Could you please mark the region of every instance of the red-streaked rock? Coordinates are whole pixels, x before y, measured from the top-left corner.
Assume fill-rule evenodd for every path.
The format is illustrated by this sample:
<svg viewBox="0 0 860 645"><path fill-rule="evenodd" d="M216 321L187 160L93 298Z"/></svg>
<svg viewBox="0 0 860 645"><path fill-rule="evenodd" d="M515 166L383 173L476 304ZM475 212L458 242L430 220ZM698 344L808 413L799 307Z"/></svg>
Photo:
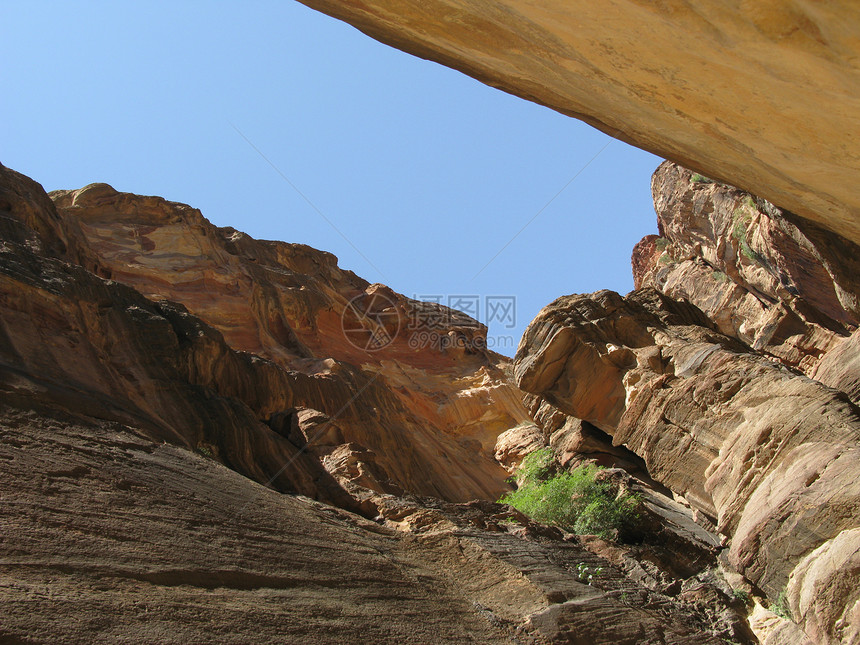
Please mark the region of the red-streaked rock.
<svg viewBox="0 0 860 645"><path fill-rule="evenodd" d="M855 475L860 467L860 413L845 397L768 359L749 352L743 345L713 330L707 318L693 306L672 300L650 288L623 297L610 292L560 298L546 307L529 326L516 356L515 373L520 387L545 398L564 413L593 423L645 460L651 476L716 520L720 530L730 538L729 562L775 600L787 584L787 599L793 615L816 642L839 643L844 629L839 621L857 602L853 569L839 565L846 556L822 564L815 576L835 590L830 596L809 594L809 587L794 581L806 573L808 555L832 542L854 544L845 538L860 526L860 485Z"/></svg>
<svg viewBox="0 0 860 645"><path fill-rule="evenodd" d="M661 236L647 236L634 249L632 261L636 286L653 286L673 299L691 301L716 323L721 332L734 337L751 347L843 391L856 390L860 372L845 351L854 345L845 342L860 320L858 297L860 290L860 247L803 221L749 194L726 185L700 179L687 170L667 161L657 169L651 183ZM818 362L843 344L838 356L819 369Z"/></svg>
<svg viewBox="0 0 860 645"><path fill-rule="evenodd" d="M192 313L222 333L229 347L267 359L290 373L340 386L326 392L309 390L292 398L294 406L322 411L337 423L339 444L317 442L313 450L320 458L340 445L355 444L373 452L379 468L391 478L391 485L416 493L460 501L475 498L496 499L506 488L506 474L492 458L497 434L528 418L520 393L504 376L505 358L486 350L486 327L466 315L438 304L417 302L339 268L334 255L299 244L256 240L234 229L213 227L195 208L162 199L117 192L104 183L77 190L51 193L60 215L80 246L96 259L103 275L135 288L149 298L180 302ZM381 339L379 349L371 345L374 337ZM354 470L337 467L340 475Z"/></svg>

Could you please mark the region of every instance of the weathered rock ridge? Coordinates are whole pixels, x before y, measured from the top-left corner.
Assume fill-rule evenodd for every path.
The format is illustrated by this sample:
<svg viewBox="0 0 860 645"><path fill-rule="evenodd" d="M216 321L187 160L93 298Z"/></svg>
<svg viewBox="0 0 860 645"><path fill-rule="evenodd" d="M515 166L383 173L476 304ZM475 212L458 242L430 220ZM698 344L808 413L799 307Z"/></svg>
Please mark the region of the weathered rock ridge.
<svg viewBox="0 0 860 645"><path fill-rule="evenodd" d="M749 643L741 605L711 569L716 543L677 502L654 498L665 536L684 548L670 557L648 545L624 547L535 525L511 508L485 500L457 504L444 500L497 496L507 474L490 453L501 429L528 419L519 391L503 378L504 361L482 348L484 329L462 314L416 303L339 269L333 256L297 245L255 241L231 229L215 229L190 206L119 193L104 185L53 194L57 208L36 182L0 166L0 492L1 642L277 642L686 644ZM450 341L418 352L397 334L391 310L414 318L414 331L446 335ZM340 322L345 318L366 323L349 343ZM372 338L384 339L376 352L363 351ZM601 573L589 581L581 567Z"/></svg>
<svg viewBox="0 0 860 645"><path fill-rule="evenodd" d="M612 461L635 473L642 458L646 474L697 510L705 526L713 524L727 541L726 565L744 576L775 603L780 597L812 643L853 643L860 639L860 596L856 584L860 570L860 410L857 406L857 247L742 191L709 180L666 162L656 172L652 183L660 236L648 236L634 248L633 267L637 290L625 297L609 292L563 297L548 305L529 326L518 348L514 372L521 388L536 395L529 409L560 458ZM791 642L790 637L769 630L773 642Z"/></svg>
<svg viewBox="0 0 860 645"><path fill-rule="evenodd" d="M461 71L485 83L581 119L615 137L748 190L860 244L860 198L855 189L860 169L860 154L851 143L860 126L860 46L855 36L860 30L860 8L852 1L732 2L614 0L610 2L555 0L539 3L516 0L489 3L478 0L382 0L364 1L300 0L305 4L349 23L382 42Z"/></svg>
<svg viewBox="0 0 860 645"><path fill-rule="evenodd" d="M635 287L654 286L671 298L690 301L717 323L720 331L826 384L846 392L857 401L860 387L855 335L860 319L860 247L778 209L768 202L727 185L712 182L666 161L654 173L652 188L660 235L645 237L632 252Z"/></svg>
<svg viewBox="0 0 860 645"><path fill-rule="evenodd" d="M103 277L134 288L152 302L180 302L209 335L218 337L219 349L204 366L198 358L194 376L203 385L244 401L258 421L280 436L321 459L341 479L360 479L379 491L405 491L457 501L497 497L504 488L504 474L492 457L496 435L527 417L519 391L505 381L502 368L506 359L485 350L486 328L460 312L408 299L381 285L373 285L338 267L335 256L302 245L255 240L233 229L216 229L195 208L158 198L119 193L101 183L78 190L52 193L65 239L75 260ZM431 335L446 342L422 348L409 341L418 334ZM222 367L224 356L237 356L248 372ZM377 334L383 339L377 351L368 345ZM76 365L69 365L65 380L75 377ZM87 316L76 327L96 324ZM73 301L74 284L67 295Z"/></svg>

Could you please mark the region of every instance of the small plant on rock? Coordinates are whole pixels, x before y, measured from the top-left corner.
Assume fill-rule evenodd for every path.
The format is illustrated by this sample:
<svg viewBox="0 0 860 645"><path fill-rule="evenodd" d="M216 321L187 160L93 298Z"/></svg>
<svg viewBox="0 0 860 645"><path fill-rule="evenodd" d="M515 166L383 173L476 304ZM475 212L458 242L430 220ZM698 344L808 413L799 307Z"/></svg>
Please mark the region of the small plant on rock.
<svg viewBox="0 0 860 645"><path fill-rule="evenodd" d="M600 476L602 468L592 465L581 466L571 471L553 475L555 467L551 449L546 448L534 452L527 456L518 470L516 480L522 483L518 489L502 497L499 502L509 504L537 522L553 525L576 534L594 534L606 539L628 539L635 533L639 520L639 508L641 501L638 495L619 491L611 482Z"/></svg>
<svg viewBox="0 0 860 645"><path fill-rule="evenodd" d="M575 568L575 574L578 580L586 584L591 585L594 579L600 577L603 573L602 567L598 567L592 568L584 563L579 563Z"/></svg>
<svg viewBox="0 0 860 645"><path fill-rule="evenodd" d="M733 598L745 605L749 604L750 598L749 594L746 590L733 589L732 592Z"/></svg>
<svg viewBox="0 0 860 645"><path fill-rule="evenodd" d="M776 602L770 606L770 610L779 617L789 620L793 620L786 596L786 591L782 590L779 595Z"/></svg>

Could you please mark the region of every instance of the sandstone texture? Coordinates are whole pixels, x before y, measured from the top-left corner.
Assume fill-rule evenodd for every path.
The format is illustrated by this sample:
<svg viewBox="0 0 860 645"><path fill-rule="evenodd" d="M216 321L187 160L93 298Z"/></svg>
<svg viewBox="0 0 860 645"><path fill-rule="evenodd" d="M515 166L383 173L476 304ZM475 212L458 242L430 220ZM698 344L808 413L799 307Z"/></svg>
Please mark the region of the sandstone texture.
<svg viewBox="0 0 860 645"><path fill-rule="evenodd" d="M519 385L534 396L525 400L560 463L594 462L620 466L658 490L660 484L694 510L697 522L720 533L727 547L722 564L739 574L774 605L782 602L796 625L756 608L748 622L762 642L852 643L860 639L858 607L860 493L855 476L860 472L860 410L857 406L858 377L857 246L782 210L765 200L665 161L655 172L652 185L659 235L646 236L633 251L632 264L637 290L624 297L609 291L563 297L548 305L529 326L518 349L514 371Z"/></svg>
<svg viewBox="0 0 860 645"><path fill-rule="evenodd" d="M860 320L857 295L860 291L860 247L780 210L768 202L729 186L709 181L667 161L654 172L652 189L660 236L648 236L635 247L632 260L636 287L653 286L672 298L692 302L719 326L720 331L767 355L856 397L857 380L856 341L850 339ZM833 351L835 356L822 364L823 358Z"/></svg>
<svg viewBox="0 0 860 645"><path fill-rule="evenodd" d="M860 412L844 395L745 348L741 343L718 332L700 310L647 288L623 297L609 291L560 298L544 309L526 331L517 354L516 373L520 386L545 398L565 414L588 421L643 458L650 475L703 514L730 540L728 562L774 601L784 592L794 617L815 642L854 642L858 637L857 545L855 538L860 522L860 491L856 475L860 466Z"/></svg>
<svg viewBox="0 0 860 645"><path fill-rule="evenodd" d="M742 631L739 608L732 604L724 587L703 573L686 584L700 596L682 600L653 590L627 573L637 565L622 549L600 541L578 541L533 525L507 507L487 502L460 504L379 496L382 516L375 522L301 496L289 496L259 485L207 457L167 443L151 441L132 425L47 408L8 406L5 401L0 411L0 489L5 497L0 513L5 530L0 535L0 643L179 643L296 642L319 643L482 643L719 644L726 641L708 633L715 624ZM576 577L581 564L603 572L591 586ZM700 597L706 588L718 601Z"/></svg>
<svg viewBox="0 0 860 645"><path fill-rule="evenodd" d="M333 257L304 247L253 241L232 230L215 229L189 206L120 194L103 185L54 195L59 210L34 181L0 166L0 494L0 607L0 643L270 642L696 644L751 643L743 606L715 570L716 538L693 522L687 509L662 495L648 497L655 540L624 546L536 525L510 507L490 502L505 486L506 470L492 459L498 427L513 427L511 457L533 445L515 438L526 427L535 446L545 430L531 423L518 390L504 379L504 361L474 342L486 331L461 314L431 306L417 329L472 339L418 352L399 339L371 353L338 338L334 321L355 297L372 322L364 336L394 329L386 310L428 308L338 269Z"/></svg>
<svg viewBox="0 0 860 645"><path fill-rule="evenodd" d="M346 21L380 41L463 72L487 84L583 120L613 136L754 193L860 244L860 201L856 189L860 158L851 136L860 130L860 44L860 7L852 1L734 2L612 0L608 2L553 0L538 3L516 0L489 3L478 0L380 0L364 1L302 0L304 4Z"/></svg>
<svg viewBox="0 0 860 645"><path fill-rule="evenodd" d="M195 208L158 198L119 193L103 183L77 190L52 192L57 216L77 248L77 260L104 278L130 286L151 301L178 303L221 344L217 359L226 351L250 366L246 375L232 368L215 375L209 365L195 367L208 386L227 391L247 402L257 420L337 471L339 477L363 477L362 471L372 469L378 491L406 491L460 502L476 498L495 499L505 490L504 473L492 456L497 434L528 418L519 391L504 378L505 359L485 349L486 327L463 314L439 305L413 301L381 285L372 285L338 266L335 256L298 244L255 240L237 230L215 228ZM266 385L256 386L260 373L266 373ZM342 460L346 455L355 466L347 469Z"/></svg>

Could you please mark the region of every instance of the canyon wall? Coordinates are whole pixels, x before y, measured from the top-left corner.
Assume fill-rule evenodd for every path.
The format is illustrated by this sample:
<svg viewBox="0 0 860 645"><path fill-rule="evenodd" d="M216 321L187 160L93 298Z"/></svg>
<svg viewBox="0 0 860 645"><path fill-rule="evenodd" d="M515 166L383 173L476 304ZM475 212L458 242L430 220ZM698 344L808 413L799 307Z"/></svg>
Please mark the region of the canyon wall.
<svg viewBox="0 0 860 645"><path fill-rule="evenodd" d="M123 413L144 417L157 437L213 452L217 458L262 482L291 476L278 470L281 465L323 462L341 481L358 480L375 490L438 496L448 500L495 499L506 489L505 472L492 458L496 435L528 417L518 390L503 377L507 359L485 349L486 327L458 311L409 299L338 268L334 256L301 245L258 241L232 229L216 229L195 209L158 198L120 194L104 184L55 194L57 209L36 182L2 168L7 250L2 318L4 363L53 389L70 387L113 406L122 400ZM216 395L224 400L222 411L196 409L192 402ZM426 347L409 342L417 333L440 339ZM384 338L378 348L367 345L375 337ZM313 496L313 485L297 489Z"/></svg>
<svg viewBox="0 0 860 645"><path fill-rule="evenodd" d="M301 0L304 4L345 21L384 43L464 72L485 83L585 121L612 136L748 190L860 244L860 198L854 189L860 168L860 154L850 141L860 127L859 7L852 1L734 2L612 0L608 2L553 0L539 3L511 0L490 3L479 0Z"/></svg>
<svg viewBox="0 0 860 645"><path fill-rule="evenodd" d="M516 356L515 373L519 387L538 396L532 408L535 418L547 427L553 412L575 419L606 439L591 451L606 459L612 447L629 450L644 460L648 475L698 512L705 526L714 525L728 545L726 562L776 603L781 598L813 643L849 643L860 639L860 596L855 583L860 568L860 492L855 475L860 469L860 411L857 407L857 317L856 246L742 191L714 182L668 162L656 170L652 184L660 235L646 237L635 247L632 261L637 290L624 297L609 291L560 298L543 309L524 334Z"/></svg>
<svg viewBox="0 0 860 645"><path fill-rule="evenodd" d="M529 425L522 393L505 379L508 361L483 349L484 327L459 312L415 302L339 269L333 256L303 246L253 240L232 229L216 229L188 205L116 192L104 184L46 195L38 183L0 166L0 476L2 533L0 537L0 642L233 642L257 639L309 642L488 643L690 644L751 643L742 606L714 568L718 542L671 499L648 498L659 506L652 537L634 546L566 535L491 500L508 486L492 452L499 429ZM402 315L408 331L448 338L435 346L413 347L398 327Z"/></svg>

